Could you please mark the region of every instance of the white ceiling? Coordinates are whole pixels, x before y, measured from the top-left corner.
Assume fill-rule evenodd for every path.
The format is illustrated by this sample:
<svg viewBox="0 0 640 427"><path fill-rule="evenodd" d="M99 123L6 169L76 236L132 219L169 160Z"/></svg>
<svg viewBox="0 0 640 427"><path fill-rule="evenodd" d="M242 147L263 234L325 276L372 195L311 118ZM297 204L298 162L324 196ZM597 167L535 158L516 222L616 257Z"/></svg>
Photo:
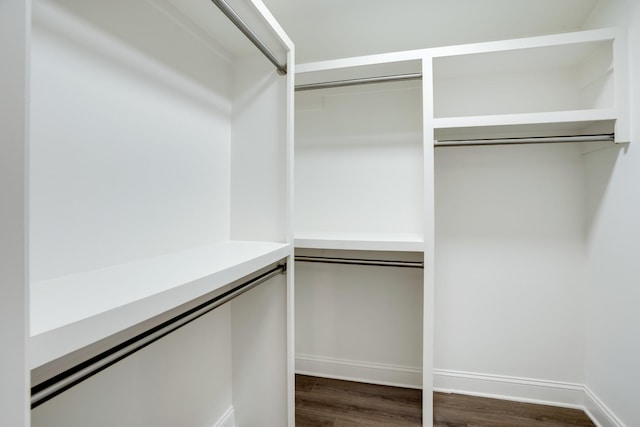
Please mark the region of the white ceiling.
<svg viewBox="0 0 640 427"><path fill-rule="evenodd" d="M599 0L263 0L295 43L298 63L320 60L446 45L522 37L579 30Z"/></svg>

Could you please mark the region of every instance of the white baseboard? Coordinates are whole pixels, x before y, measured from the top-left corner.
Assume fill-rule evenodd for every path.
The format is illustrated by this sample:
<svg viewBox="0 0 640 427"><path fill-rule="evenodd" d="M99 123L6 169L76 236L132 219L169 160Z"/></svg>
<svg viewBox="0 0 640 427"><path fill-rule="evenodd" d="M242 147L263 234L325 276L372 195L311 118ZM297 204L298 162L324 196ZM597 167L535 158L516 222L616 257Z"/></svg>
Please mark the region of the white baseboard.
<svg viewBox="0 0 640 427"><path fill-rule="evenodd" d="M235 425L234 413L234 409L231 405L212 427L234 427Z"/></svg>
<svg viewBox="0 0 640 427"><path fill-rule="evenodd" d="M376 384L396 386L410 388L422 388L422 370L419 368L386 364L364 362L342 359L332 358L302 354L297 354L295 363L296 369L296 373L315 376Z"/></svg>
<svg viewBox="0 0 640 427"><path fill-rule="evenodd" d="M438 369L433 369L434 391L469 395L579 409L584 410L598 427L626 427L605 404L585 385L576 383L477 373ZM299 354L296 357L296 373L321 377L412 388L422 388L422 370L417 368ZM224 424L219 427L230 427Z"/></svg>
<svg viewBox="0 0 640 427"><path fill-rule="evenodd" d="M585 411L597 427L626 427L605 404L586 386L582 384L504 376L434 369L434 391L471 395L540 404L580 409Z"/></svg>
<svg viewBox="0 0 640 427"><path fill-rule="evenodd" d="M434 369L434 391L450 393L456 393L524 402L583 409L584 401L584 388L582 384L507 376L475 373L447 370Z"/></svg>
<svg viewBox="0 0 640 427"><path fill-rule="evenodd" d="M624 425L606 405L586 386L584 387L585 395L584 408L586 412L598 427L625 427Z"/></svg>

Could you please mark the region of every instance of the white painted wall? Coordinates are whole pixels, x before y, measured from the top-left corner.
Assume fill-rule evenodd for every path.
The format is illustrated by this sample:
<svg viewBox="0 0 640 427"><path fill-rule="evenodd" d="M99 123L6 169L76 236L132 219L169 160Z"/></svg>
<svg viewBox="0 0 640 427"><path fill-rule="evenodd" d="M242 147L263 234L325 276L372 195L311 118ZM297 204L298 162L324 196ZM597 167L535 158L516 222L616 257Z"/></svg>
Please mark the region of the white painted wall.
<svg viewBox="0 0 640 427"><path fill-rule="evenodd" d="M422 269L343 265L333 265L298 262L296 266L296 346L297 370L306 373L377 383L385 383L421 388L422 348Z"/></svg>
<svg viewBox="0 0 640 427"><path fill-rule="evenodd" d="M145 2L104 4L96 1L79 3L42 1L34 5L34 28L31 81L32 87L32 138L30 151L31 273L34 281L85 271L228 239L230 231L230 65L197 39L172 22L164 13ZM116 11L120 14L117 20L110 18Z"/></svg>
<svg viewBox="0 0 640 427"><path fill-rule="evenodd" d="M576 78L568 72L562 73L544 73L534 72L515 75L503 72L482 76L480 83L478 77L445 77L439 79L434 91L434 108L436 117L447 117L534 112L569 110L576 109L576 100L580 98L572 83ZM541 88L534 93L529 92L532 85ZM492 102L485 101L492 98Z"/></svg>
<svg viewBox="0 0 640 427"><path fill-rule="evenodd" d="M422 233L423 192L422 139L422 109L421 86L415 82L408 82L296 93L296 108L295 196L294 205L296 231L307 232L323 231L330 232Z"/></svg>
<svg viewBox="0 0 640 427"><path fill-rule="evenodd" d="M0 100L0 293L0 339L3 349L0 355L0 424L6 426L25 427L29 426L28 400L29 384L27 362L26 340L28 335L28 267L26 239L28 226L27 221L27 147L28 99L27 84L31 2L20 0L0 1Z"/></svg>
<svg viewBox="0 0 640 427"><path fill-rule="evenodd" d="M231 163L231 238L241 240L262 240L286 242L289 216L287 214L287 181L288 177L287 160L287 134L288 112L286 108L287 96L287 79L292 77L278 75L273 65L264 58L260 57L237 61L232 78L233 88Z"/></svg>
<svg viewBox="0 0 640 427"><path fill-rule="evenodd" d="M628 25L629 31L631 121L631 142L628 147L595 152L587 156L589 218L588 229L586 321L586 386L611 413L597 413L603 425L616 425L616 419L610 420L612 414L618 419L619 425L633 426L640 425L640 408L637 403L640 392L640 311L637 306L640 299L640 271L637 266L640 252L640 193L636 185L640 180L640 148L636 139L640 132L640 17L640 3L632 0L602 0L593 11L587 27Z"/></svg>
<svg viewBox="0 0 640 427"><path fill-rule="evenodd" d="M538 145L534 146L437 148L435 156L436 223L435 282L435 369L450 374L457 372L579 383L584 382L584 285L585 251L584 239L585 217L584 171L579 145ZM436 380L436 387L447 388L449 384Z"/></svg>

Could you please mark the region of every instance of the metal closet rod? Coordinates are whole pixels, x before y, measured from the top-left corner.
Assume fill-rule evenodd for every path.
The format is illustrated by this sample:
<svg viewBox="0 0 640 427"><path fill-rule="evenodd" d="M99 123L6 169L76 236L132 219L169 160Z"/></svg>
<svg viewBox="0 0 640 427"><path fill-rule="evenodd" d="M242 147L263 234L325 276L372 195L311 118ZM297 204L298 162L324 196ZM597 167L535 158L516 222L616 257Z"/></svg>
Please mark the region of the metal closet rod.
<svg viewBox="0 0 640 427"><path fill-rule="evenodd" d="M287 63L281 63L277 56L267 46L260 38L231 7L225 0L211 0L227 17L269 60L277 69L278 74L283 75L287 75Z"/></svg>
<svg viewBox="0 0 640 427"><path fill-rule="evenodd" d="M154 327L124 342L41 383L31 387L31 405L32 409L44 403L65 391L147 346L193 321L270 279L286 271L286 264L281 264L251 280L247 281L216 297Z"/></svg>
<svg viewBox="0 0 640 427"><path fill-rule="evenodd" d="M357 265L376 266L393 267L424 268L424 263L419 261L409 261L387 260L359 259L351 258L332 257L306 256L299 255L295 257L295 261L305 262L320 263L342 264L349 265Z"/></svg>
<svg viewBox="0 0 640 427"><path fill-rule="evenodd" d="M321 89L360 85L391 82L415 80L422 79L422 73L411 73L409 74L391 75L385 76L361 78L335 81L304 84L296 85L295 91L303 91Z"/></svg>
<svg viewBox="0 0 640 427"><path fill-rule="evenodd" d="M615 142L614 134L597 134L595 135L552 136L538 137L508 138L480 139L454 140L435 140L434 147L478 146L479 145L506 145L529 144L558 143L587 142Z"/></svg>

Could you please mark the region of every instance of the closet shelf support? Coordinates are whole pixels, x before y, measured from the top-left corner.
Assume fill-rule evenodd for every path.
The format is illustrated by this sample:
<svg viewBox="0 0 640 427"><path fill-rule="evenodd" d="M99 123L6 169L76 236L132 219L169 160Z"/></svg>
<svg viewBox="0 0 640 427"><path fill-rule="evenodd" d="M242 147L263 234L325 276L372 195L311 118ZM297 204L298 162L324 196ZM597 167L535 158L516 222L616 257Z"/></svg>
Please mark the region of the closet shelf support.
<svg viewBox="0 0 640 427"><path fill-rule="evenodd" d="M287 75L287 63L281 63L277 56L244 21L231 7L225 0L211 0L227 17L267 58L277 69L278 74L283 75Z"/></svg>

